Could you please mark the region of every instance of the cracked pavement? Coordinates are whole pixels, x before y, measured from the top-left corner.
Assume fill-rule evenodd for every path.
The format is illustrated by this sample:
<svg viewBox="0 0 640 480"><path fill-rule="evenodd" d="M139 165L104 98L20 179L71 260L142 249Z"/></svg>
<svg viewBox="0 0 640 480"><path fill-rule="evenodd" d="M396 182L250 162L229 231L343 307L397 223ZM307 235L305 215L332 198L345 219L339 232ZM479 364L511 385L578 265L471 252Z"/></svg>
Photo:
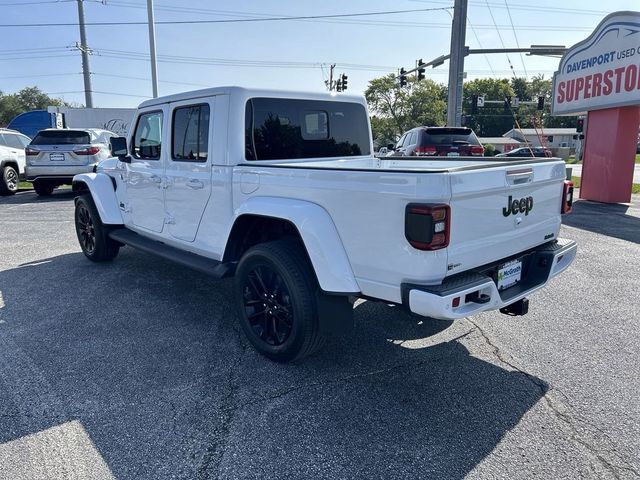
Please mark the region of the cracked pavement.
<svg viewBox="0 0 640 480"><path fill-rule="evenodd" d="M218 281L126 247L112 264L95 265L87 261L79 251L72 223L72 194L58 190L50 199L38 200L28 191L0 201L0 479L321 478L640 478L640 351L638 301L640 258L640 201L626 207L578 202L561 233L579 243L579 255L571 269L532 297L528 316L513 318L494 312L455 322L436 321L408 315L401 309L367 301L355 306L357 330L342 338L332 339L324 350L299 365L276 365L259 356L247 344L237 324L230 300L231 281Z"/></svg>

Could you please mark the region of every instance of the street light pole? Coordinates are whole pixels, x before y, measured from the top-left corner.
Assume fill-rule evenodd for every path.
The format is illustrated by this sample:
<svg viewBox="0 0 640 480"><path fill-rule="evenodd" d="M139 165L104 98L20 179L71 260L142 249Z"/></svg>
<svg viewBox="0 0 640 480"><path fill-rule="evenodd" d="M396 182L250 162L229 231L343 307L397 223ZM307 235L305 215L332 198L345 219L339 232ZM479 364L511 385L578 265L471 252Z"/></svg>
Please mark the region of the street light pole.
<svg viewBox="0 0 640 480"><path fill-rule="evenodd" d="M84 82L85 98L85 104L86 108L93 108L92 91L89 58L89 50L87 43L83 2L85 0L77 0L80 35L80 46L79 48L81 52L82 64Z"/></svg>
<svg viewBox="0 0 640 480"><path fill-rule="evenodd" d="M455 0L452 24L448 89L447 118L447 126L460 126L462 114L462 99L464 66L467 14L467 0Z"/></svg>
<svg viewBox="0 0 640 480"><path fill-rule="evenodd" d="M147 0L148 20L149 38L150 52L151 68L152 84L153 98L158 98L158 90L157 67L156 55L155 32L155 25L153 7L153 0Z"/></svg>

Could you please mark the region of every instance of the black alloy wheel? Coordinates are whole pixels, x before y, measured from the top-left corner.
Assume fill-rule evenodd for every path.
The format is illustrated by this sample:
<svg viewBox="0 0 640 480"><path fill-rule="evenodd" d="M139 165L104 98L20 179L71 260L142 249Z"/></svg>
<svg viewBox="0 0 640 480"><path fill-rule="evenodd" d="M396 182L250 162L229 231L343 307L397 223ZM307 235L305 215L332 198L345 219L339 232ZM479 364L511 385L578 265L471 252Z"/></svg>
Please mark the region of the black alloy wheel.
<svg viewBox="0 0 640 480"><path fill-rule="evenodd" d="M91 255L95 252L96 242L96 236L95 227L89 211L85 204L79 204L77 208L77 229L79 241L84 252Z"/></svg>
<svg viewBox="0 0 640 480"><path fill-rule="evenodd" d="M97 262L102 262L111 260L116 257L119 251L120 244L109 237L109 233L115 226L103 225L96 207L90 194L83 194L76 198L75 203L75 225L77 237L81 248L85 256L92 261Z"/></svg>
<svg viewBox="0 0 640 480"><path fill-rule="evenodd" d="M257 265L257 266L246 275L243 290L245 312L252 329L259 338L269 345L274 346L282 345L290 336L293 324L293 317L290 293L281 275L267 264Z"/></svg>
<svg viewBox="0 0 640 480"><path fill-rule="evenodd" d="M276 362L284 362L297 361L315 352L325 343L326 337L320 331L316 296L318 295L319 287L312 267L301 242L290 239L283 239L256 245L250 248L239 261L234 278L234 293L241 326L252 346L261 354Z"/></svg>

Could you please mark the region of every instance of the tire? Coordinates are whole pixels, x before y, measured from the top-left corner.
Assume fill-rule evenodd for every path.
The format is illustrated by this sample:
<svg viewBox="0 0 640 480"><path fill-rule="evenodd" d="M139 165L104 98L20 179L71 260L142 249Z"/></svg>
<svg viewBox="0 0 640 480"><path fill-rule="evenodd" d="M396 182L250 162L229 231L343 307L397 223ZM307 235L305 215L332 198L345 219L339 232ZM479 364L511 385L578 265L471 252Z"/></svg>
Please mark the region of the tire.
<svg viewBox="0 0 640 480"><path fill-rule="evenodd" d="M0 174L0 195L6 196L15 194L18 190L19 184L19 176L18 172L12 165L7 165L1 169Z"/></svg>
<svg viewBox="0 0 640 480"><path fill-rule="evenodd" d="M85 194L77 197L75 204L75 226L78 240L81 248L85 256L90 260L96 262L102 262L109 261L115 258L119 252L120 244L108 237L108 234L110 229L103 224L90 194Z"/></svg>
<svg viewBox="0 0 640 480"><path fill-rule="evenodd" d="M245 253L238 264L234 281L234 293L242 328L251 344L258 352L274 361L283 363L300 360L318 350L324 343L325 337L320 334L316 294L318 287L315 276L305 252L299 243L286 240L279 240L254 246Z"/></svg>
<svg viewBox="0 0 640 480"><path fill-rule="evenodd" d="M52 194L55 187L51 184L46 183L41 181L34 181L33 186L35 191L38 196L49 196Z"/></svg>

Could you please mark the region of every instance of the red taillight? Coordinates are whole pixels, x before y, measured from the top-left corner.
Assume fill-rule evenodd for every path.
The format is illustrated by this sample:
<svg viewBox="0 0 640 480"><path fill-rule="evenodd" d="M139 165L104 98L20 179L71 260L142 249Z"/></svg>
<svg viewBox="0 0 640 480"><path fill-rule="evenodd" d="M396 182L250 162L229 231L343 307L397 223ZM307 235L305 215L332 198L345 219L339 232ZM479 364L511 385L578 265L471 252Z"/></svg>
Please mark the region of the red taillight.
<svg viewBox="0 0 640 480"><path fill-rule="evenodd" d="M471 146L470 153L471 151L471 155L484 155L484 147L480 145L473 145L475 146Z"/></svg>
<svg viewBox="0 0 640 480"><path fill-rule="evenodd" d="M28 156L35 156L39 154L40 152L36 150L29 148L31 147L26 147L25 150L25 155Z"/></svg>
<svg viewBox="0 0 640 480"><path fill-rule="evenodd" d="M572 208L573 199L574 185L572 181L566 180L564 182L563 189L561 211L561 213L564 214L571 212Z"/></svg>
<svg viewBox="0 0 640 480"><path fill-rule="evenodd" d="M83 148L81 149L73 150L74 153L78 155L93 155L97 154L100 150L100 148L96 146L92 146L92 147Z"/></svg>
<svg viewBox="0 0 640 480"><path fill-rule="evenodd" d="M409 243L415 248L419 250L435 250L445 248L449 245L450 219L450 206L441 204L410 204L406 206L405 215L405 236Z"/></svg>
<svg viewBox="0 0 640 480"><path fill-rule="evenodd" d="M436 155L437 151L436 147L432 146L418 146L415 151L416 155L419 156L431 156Z"/></svg>

